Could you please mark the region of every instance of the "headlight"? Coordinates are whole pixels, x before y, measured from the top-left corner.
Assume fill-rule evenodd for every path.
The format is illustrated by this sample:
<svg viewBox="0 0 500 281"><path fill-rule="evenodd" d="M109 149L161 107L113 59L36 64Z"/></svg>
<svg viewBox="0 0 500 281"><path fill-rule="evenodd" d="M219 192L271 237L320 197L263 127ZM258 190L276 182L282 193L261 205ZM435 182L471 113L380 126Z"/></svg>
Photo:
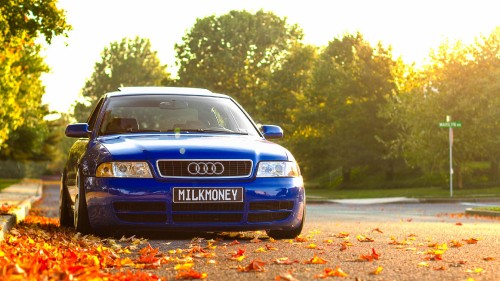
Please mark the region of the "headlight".
<svg viewBox="0 0 500 281"><path fill-rule="evenodd" d="M300 177L300 171L298 166L296 162L286 161L266 161L259 163L257 173L257 177Z"/></svg>
<svg viewBox="0 0 500 281"><path fill-rule="evenodd" d="M140 178L152 178L152 175L149 166L146 162L107 162L99 165L96 172L96 177L117 177Z"/></svg>

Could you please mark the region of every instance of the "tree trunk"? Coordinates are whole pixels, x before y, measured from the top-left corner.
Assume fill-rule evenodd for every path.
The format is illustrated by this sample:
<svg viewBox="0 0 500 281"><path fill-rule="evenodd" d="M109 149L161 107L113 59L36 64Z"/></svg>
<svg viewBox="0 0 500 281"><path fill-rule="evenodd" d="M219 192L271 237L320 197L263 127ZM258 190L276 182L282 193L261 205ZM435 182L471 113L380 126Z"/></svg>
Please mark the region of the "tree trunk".
<svg viewBox="0 0 500 281"><path fill-rule="evenodd" d="M492 159L490 163L490 170L489 175L490 173L489 179L490 181L495 182L500 179L499 175L500 171L499 170L499 163L498 159Z"/></svg>
<svg viewBox="0 0 500 281"><path fill-rule="evenodd" d="M342 181L345 185L345 183L349 183L351 180L351 169L352 168L343 166L342 169Z"/></svg>
<svg viewBox="0 0 500 281"><path fill-rule="evenodd" d="M390 160L386 169L385 173L386 181L391 181L391 183L394 179L394 160Z"/></svg>

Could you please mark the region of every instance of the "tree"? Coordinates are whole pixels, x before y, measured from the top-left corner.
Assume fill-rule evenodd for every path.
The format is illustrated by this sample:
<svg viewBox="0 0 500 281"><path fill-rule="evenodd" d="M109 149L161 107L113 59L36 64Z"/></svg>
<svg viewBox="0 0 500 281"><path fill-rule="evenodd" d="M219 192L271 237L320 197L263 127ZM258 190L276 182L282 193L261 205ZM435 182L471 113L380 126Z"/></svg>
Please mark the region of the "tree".
<svg viewBox="0 0 500 281"><path fill-rule="evenodd" d="M86 82L84 87L81 92L82 101L76 102L74 110L74 116L77 121L82 122L86 122L90 112L103 94L116 90L120 87L133 86L158 86L167 84L171 81L165 65L161 65L160 61L157 56L157 52L151 50L150 40L137 37L134 39L123 38L120 42L112 42L109 46L104 48L101 61L97 62L94 68L94 72L90 78Z"/></svg>
<svg viewBox="0 0 500 281"><path fill-rule="evenodd" d="M472 161L488 160L491 164L490 178L498 179L498 164L500 153L498 131L500 127L500 95L500 82L498 78L500 73L500 28L497 28L491 35L478 38L475 43L468 46L460 42L443 42L439 48L431 54L431 63L419 73L413 75L413 86L395 96L392 103L392 120L402 130L397 141L403 156L411 165L420 167L429 173L436 172L446 174L448 170L448 130L439 128L438 123L444 121L448 114L453 120L462 122L464 127L453 131L453 162L454 178L457 182L456 186L460 188L464 186L464 178L473 172L466 164Z"/></svg>
<svg viewBox="0 0 500 281"><path fill-rule="evenodd" d="M356 167L368 167L374 169L384 164L384 157L387 152L379 139L389 139L394 137L395 133L394 128L388 124L388 120L379 116L379 110L385 102L386 97L390 95L394 88L391 70L395 65L390 49L385 49L380 44L373 48L364 40L360 33L354 35L346 34L342 39L335 39L321 52L313 73L312 85L307 95L308 105L301 119L303 134L311 136L316 140L312 142L321 147L316 156L317 163L313 163L316 176L341 167L343 183L349 183L352 169Z"/></svg>
<svg viewBox="0 0 500 281"><path fill-rule="evenodd" d="M214 16L198 19L193 27L183 38L183 42L175 46L179 69L179 83L185 86L200 87L233 95L254 116L259 117L259 111L265 109L259 108L259 101L263 90L267 87L271 73L280 66L282 60L294 43L302 39L303 34L297 25L288 25L285 19L280 18L272 13L261 10L254 14L244 11L231 11L227 14L218 17Z"/></svg>
<svg viewBox="0 0 500 281"><path fill-rule="evenodd" d="M41 74L49 70L40 56L40 46L34 42L37 37L43 36L49 44L53 36L62 35L71 28L65 21L64 11L57 8L53 0L46 1L36 0L7 0L1 2L0 7L0 121L0 146L2 157L11 154L5 151L13 149L8 147L8 140L14 135L24 134L23 140L27 142L26 137L35 137L41 130L31 129L32 120L37 120L37 125L43 125L40 121L46 112L41 103L41 97L45 93L40 78ZM30 151L32 147L26 146L23 150ZM37 143L33 138L31 144ZM27 130L34 130L28 134Z"/></svg>

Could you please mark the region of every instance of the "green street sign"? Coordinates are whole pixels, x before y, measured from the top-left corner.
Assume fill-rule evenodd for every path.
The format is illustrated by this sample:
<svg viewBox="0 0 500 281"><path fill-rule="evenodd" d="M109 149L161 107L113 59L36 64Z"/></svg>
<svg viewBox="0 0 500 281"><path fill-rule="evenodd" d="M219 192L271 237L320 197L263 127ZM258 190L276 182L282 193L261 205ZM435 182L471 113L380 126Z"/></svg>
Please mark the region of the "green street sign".
<svg viewBox="0 0 500 281"><path fill-rule="evenodd" d="M460 121L454 121L452 122L441 122L439 123L439 127L444 128L461 128L462 126L462 122Z"/></svg>

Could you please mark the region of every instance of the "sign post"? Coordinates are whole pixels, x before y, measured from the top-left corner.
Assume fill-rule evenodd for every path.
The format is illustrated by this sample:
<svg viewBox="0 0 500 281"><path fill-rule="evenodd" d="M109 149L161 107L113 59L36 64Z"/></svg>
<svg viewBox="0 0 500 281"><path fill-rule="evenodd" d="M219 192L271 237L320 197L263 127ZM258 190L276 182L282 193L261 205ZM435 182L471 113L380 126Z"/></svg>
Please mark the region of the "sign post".
<svg viewBox="0 0 500 281"><path fill-rule="evenodd" d="M446 122L440 122L439 124L440 128L449 128L449 154L450 160L449 158L450 174L450 197L453 197L453 175L452 156L453 136L453 128L461 128L462 126L462 122L458 121L454 122L451 122L451 118L448 114L446 117Z"/></svg>

